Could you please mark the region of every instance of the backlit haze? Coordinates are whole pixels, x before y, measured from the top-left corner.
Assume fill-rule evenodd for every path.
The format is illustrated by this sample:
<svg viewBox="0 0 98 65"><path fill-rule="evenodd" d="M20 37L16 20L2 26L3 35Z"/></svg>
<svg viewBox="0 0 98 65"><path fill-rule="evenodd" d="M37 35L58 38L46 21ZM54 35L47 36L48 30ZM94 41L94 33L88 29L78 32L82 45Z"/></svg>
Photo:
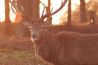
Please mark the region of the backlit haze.
<svg viewBox="0 0 98 65"><path fill-rule="evenodd" d="M64 12L67 11L68 7L67 8L68 4L67 6L68 2L63 9L59 12L53 16L53 24L58 24L62 21L60 21L60 17L63 16ZM0 11L0 21L4 21L5 16L4 13L5 12L4 9L5 9L4 4L4 0L0 0L0 8L1 6ZM63 0L51 0L51 8L53 8L53 11L57 9L59 6L60 8L61 2ZM78 4L79 5L80 4L80 0L72 0L72 10L75 11ZM12 13L12 11L10 11L10 17L11 21L14 21L15 19L15 14ZM41 0L47 7L47 1L49 0ZM41 10L39 11L42 12L43 8L43 7L44 6L40 5L41 9L40 7Z"/></svg>

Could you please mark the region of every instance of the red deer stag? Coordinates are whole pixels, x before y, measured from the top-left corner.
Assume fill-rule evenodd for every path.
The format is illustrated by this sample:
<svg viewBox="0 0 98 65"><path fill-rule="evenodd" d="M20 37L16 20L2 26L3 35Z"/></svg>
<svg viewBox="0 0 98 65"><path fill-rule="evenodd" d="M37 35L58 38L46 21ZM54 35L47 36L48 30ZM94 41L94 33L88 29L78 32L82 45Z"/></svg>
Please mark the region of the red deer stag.
<svg viewBox="0 0 98 65"><path fill-rule="evenodd" d="M55 34L48 31L44 26L42 28L41 25L42 27L41 23L40 26L38 22L38 24L36 23L37 24L33 24L29 27L31 32L31 38L34 43L36 54L38 56L46 61L47 61L54 64L55 65L98 65L98 34L82 34L74 32L60 31L62 32L56 33ZM44 15L43 16L39 21L43 21L44 19L52 15L53 15L54 11L52 14L51 12L51 15L48 14ZM64 5L67 1L68 0L64 0L64 1L59 9L54 12L57 13Z"/></svg>

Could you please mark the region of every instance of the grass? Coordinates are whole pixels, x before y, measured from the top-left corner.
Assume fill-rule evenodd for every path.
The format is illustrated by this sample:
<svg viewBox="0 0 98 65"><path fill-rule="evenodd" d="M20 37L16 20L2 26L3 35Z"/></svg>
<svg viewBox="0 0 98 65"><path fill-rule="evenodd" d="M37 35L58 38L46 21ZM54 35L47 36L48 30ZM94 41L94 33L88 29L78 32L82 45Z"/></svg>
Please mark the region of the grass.
<svg viewBox="0 0 98 65"><path fill-rule="evenodd" d="M22 39L18 38L20 39L16 38L18 39L15 38L3 36L1 34L0 39L0 65L50 65L46 63L41 60L37 57L36 56L34 52L34 49L33 44L28 38L26 39Z"/></svg>
<svg viewBox="0 0 98 65"><path fill-rule="evenodd" d="M33 53L30 51L0 51L0 65L36 65L34 64L38 62L33 60L35 60Z"/></svg>

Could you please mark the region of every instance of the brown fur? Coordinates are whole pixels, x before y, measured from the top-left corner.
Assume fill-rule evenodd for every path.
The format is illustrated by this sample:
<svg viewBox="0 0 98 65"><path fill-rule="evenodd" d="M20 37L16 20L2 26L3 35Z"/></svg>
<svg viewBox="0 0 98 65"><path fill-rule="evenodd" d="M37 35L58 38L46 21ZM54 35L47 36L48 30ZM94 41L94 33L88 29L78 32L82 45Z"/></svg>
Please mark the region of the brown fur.
<svg viewBox="0 0 98 65"><path fill-rule="evenodd" d="M57 33L58 34L53 34L45 30L46 31L41 31L40 34L39 38L35 41L35 45L36 53L42 58L46 61L47 61L54 64L55 65L98 65L98 34L82 34L74 32L69 32L65 31Z"/></svg>

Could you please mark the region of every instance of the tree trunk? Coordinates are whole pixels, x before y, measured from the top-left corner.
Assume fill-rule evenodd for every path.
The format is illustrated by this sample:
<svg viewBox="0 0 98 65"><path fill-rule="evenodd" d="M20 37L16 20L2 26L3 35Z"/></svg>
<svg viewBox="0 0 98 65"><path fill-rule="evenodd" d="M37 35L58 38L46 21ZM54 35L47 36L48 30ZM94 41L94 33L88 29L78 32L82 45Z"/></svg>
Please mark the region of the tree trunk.
<svg viewBox="0 0 98 65"><path fill-rule="evenodd" d="M31 18L33 17L33 0L18 0L17 2L17 6L20 12L23 12L21 13L25 15L24 17L24 21L26 18L25 16L27 16ZM36 6L36 5L35 4L35 6Z"/></svg>
<svg viewBox="0 0 98 65"><path fill-rule="evenodd" d="M51 14L50 8L51 6L51 0L48 0L48 5L46 9L46 13L50 13ZM50 18L47 18L48 24L52 24L52 17L48 17Z"/></svg>
<svg viewBox="0 0 98 65"><path fill-rule="evenodd" d="M40 15L39 2L39 0L33 0L33 18L35 19L39 19Z"/></svg>
<svg viewBox="0 0 98 65"><path fill-rule="evenodd" d="M5 0L5 34L10 35L12 34L12 24L10 20L10 15L9 12L10 14L9 10L10 12L9 2L10 0Z"/></svg>
<svg viewBox="0 0 98 65"><path fill-rule="evenodd" d="M31 0L24 0L23 2L23 6L25 15L29 16L30 17L34 16L33 15L32 11L33 13L33 7L32 9L33 5L33 1ZM35 6L36 6L36 5L35 4Z"/></svg>
<svg viewBox="0 0 98 65"><path fill-rule="evenodd" d="M87 22L86 9L86 5L85 0L80 0L80 18L81 22Z"/></svg>
<svg viewBox="0 0 98 65"><path fill-rule="evenodd" d="M71 0L69 0L68 7L68 22L67 23L69 31L71 28Z"/></svg>

